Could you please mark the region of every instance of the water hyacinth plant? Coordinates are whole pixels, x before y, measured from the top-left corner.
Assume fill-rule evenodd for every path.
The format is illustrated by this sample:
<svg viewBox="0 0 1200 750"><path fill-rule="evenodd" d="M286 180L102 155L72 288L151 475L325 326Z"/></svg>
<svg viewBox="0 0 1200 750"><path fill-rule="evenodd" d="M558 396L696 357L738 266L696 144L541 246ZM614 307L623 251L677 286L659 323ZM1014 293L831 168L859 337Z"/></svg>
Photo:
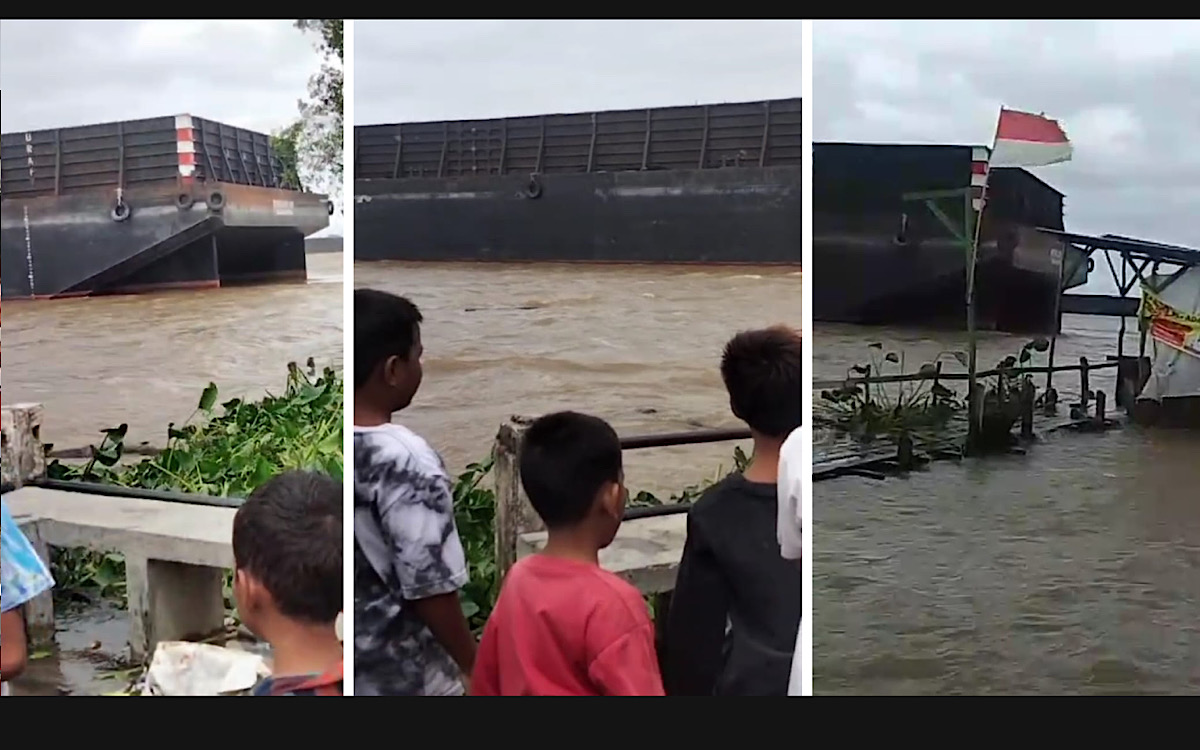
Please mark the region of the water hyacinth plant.
<svg viewBox="0 0 1200 750"><path fill-rule="evenodd" d="M342 374L329 367L319 373L310 358L305 369L291 362L283 392L254 401L235 398L218 405L219 388L211 382L200 395L195 412L182 426L168 425L166 448L135 463L122 462L127 425L104 430L102 442L92 448L90 460L82 464L68 464L55 459L48 467L47 476L52 479L81 481L222 497L245 497L259 485L286 469L320 470L340 480L343 476L343 415L344 387ZM102 596L124 597L124 568L121 556L76 550L54 550L51 565L59 585L55 594L75 599Z"/></svg>

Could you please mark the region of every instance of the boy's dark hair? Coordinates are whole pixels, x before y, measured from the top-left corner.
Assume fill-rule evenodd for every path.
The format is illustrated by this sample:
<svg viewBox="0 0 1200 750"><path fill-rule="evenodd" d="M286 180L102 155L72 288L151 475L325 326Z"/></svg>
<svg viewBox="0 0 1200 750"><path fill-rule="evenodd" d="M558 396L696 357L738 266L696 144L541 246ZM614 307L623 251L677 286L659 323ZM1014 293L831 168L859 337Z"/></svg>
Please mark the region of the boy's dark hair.
<svg viewBox="0 0 1200 750"><path fill-rule="evenodd" d="M406 360L411 354L423 316L415 305L405 297L374 289L356 289L354 295L355 358L354 365L355 389L364 386L369 380L378 365L391 356L399 356Z"/></svg>
<svg viewBox="0 0 1200 750"><path fill-rule="evenodd" d="M600 418L568 411L549 414L534 421L525 432L520 449L519 466L522 484L532 506L548 528L565 527L583 521L605 483L621 481L622 455L619 439L613 428Z"/></svg>
<svg viewBox="0 0 1200 750"><path fill-rule="evenodd" d="M747 423L752 430L772 438L784 438L801 424L801 367L802 339L799 332L785 326L774 326L769 328L740 332L726 344L721 361L721 374L730 397L731 406L736 416Z"/></svg>
<svg viewBox="0 0 1200 750"><path fill-rule="evenodd" d="M234 518L232 540L235 565L258 579L271 594L282 614L290 618L316 624L333 623L343 608L343 488L341 483L324 474L295 470L282 473L256 488L238 510Z"/></svg>

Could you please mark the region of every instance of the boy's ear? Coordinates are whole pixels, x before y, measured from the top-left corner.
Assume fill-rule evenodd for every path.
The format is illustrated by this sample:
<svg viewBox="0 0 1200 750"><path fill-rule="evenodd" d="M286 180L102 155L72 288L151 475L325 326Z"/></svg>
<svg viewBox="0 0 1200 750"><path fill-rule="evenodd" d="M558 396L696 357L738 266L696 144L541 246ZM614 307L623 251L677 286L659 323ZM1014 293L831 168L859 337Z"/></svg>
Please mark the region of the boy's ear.
<svg viewBox="0 0 1200 750"><path fill-rule="evenodd" d="M239 610L245 610L241 614L245 617L246 612L252 612L261 608L266 591L258 580L244 569L235 569L233 584L233 589L235 600Z"/></svg>
<svg viewBox="0 0 1200 750"><path fill-rule="evenodd" d="M400 361L396 355L391 355L386 358L381 365L384 381L389 385L395 386L399 378L398 366Z"/></svg>
<svg viewBox="0 0 1200 750"><path fill-rule="evenodd" d="M733 398L730 398L729 403L730 410L734 417L742 421L745 421Z"/></svg>
<svg viewBox="0 0 1200 750"><path fill-rule="evenodd" d="M606 514L619 521L624 517L626 501L626 493L622 482L610 482L605 484L601 492L602 494L601 501Z"/></svg>

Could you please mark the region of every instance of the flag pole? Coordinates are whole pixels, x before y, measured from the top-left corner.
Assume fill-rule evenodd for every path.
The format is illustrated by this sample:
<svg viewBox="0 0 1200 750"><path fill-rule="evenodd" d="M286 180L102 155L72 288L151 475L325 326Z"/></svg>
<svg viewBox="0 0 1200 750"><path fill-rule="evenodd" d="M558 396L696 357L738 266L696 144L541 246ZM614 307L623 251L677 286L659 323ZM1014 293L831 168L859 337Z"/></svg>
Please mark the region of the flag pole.
<svg viewBox="0 0 1200 750"><path fill-rule="evenodd" d="M999 110L991 147L988 156L988 166L981 192L979 211L975 214L973 239L968 249L966 291L968 346L968 452L974 448L982 425L982 399L977 398L977 328L975 294L976 278L976 270L983 214L986 209L987 194L990 181L991 163L998 138L999 127L1004 109L1002 104Z"/></svg>

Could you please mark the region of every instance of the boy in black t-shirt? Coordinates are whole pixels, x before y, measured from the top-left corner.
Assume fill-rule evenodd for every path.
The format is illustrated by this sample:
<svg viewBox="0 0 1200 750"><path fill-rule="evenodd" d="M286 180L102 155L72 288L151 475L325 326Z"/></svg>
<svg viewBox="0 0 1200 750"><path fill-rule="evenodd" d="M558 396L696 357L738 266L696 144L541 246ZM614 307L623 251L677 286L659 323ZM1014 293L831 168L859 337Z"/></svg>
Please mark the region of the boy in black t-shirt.
<svg viewBox="0 0 1200 750"><path fill-rule="evenodd" d="M686 542L669 611L664 658L664 678L667 695L786 695L801 611L801 567L781 556L777 539L778 473L780 449L785 439L801 423L801 337L798 331L780 326L740 333L727 343L720 365L734 415L749 425L754 443L754 456L744 472L732 474L707 490L688 513Z"/></svg>

